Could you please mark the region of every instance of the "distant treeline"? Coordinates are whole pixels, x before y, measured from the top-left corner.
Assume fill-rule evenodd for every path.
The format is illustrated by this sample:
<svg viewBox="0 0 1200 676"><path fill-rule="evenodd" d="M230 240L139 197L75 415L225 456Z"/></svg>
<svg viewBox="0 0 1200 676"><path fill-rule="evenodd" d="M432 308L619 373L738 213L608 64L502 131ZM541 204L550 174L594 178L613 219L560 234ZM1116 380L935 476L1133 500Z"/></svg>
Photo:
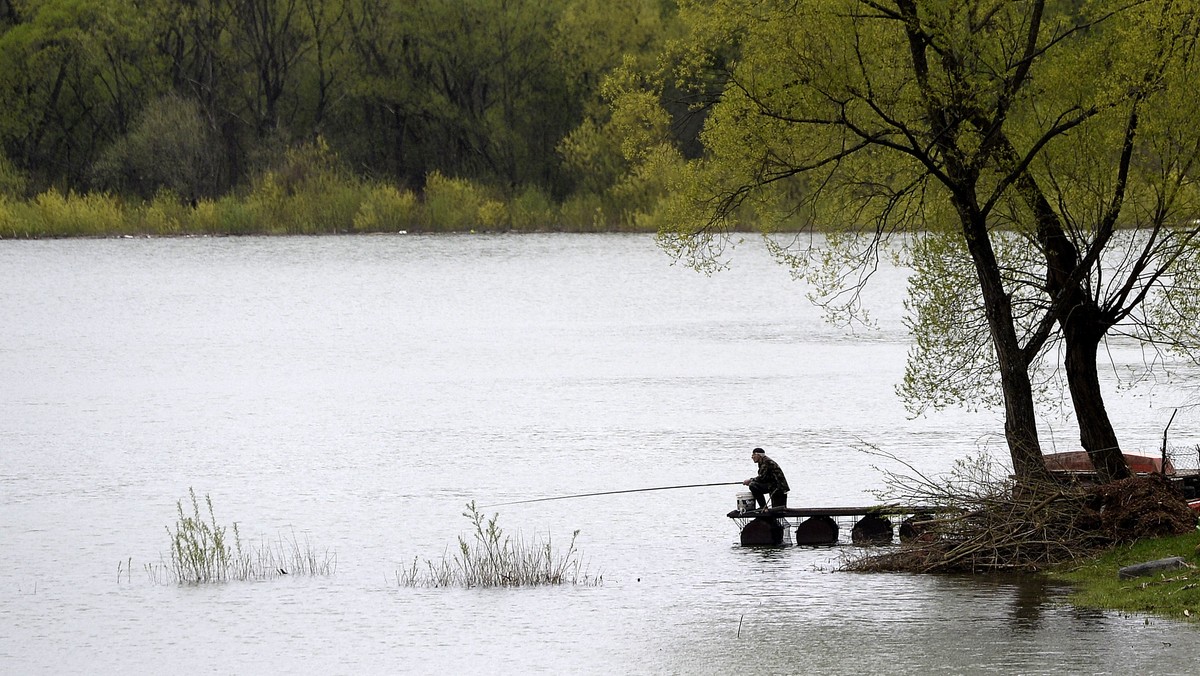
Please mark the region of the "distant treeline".
<svg viewBox="0 0 1200 676"><path fill-rule="evenodd" d="M0 0L0 237L105 234L117 232L325 232L402 229L529 229L654 229L654 205L664 185L664 176L631 176L602 91L606 76L628 59L649 65L677 27L674 0ZM673 145L694 148L696 123L672 125Z"/></svg>

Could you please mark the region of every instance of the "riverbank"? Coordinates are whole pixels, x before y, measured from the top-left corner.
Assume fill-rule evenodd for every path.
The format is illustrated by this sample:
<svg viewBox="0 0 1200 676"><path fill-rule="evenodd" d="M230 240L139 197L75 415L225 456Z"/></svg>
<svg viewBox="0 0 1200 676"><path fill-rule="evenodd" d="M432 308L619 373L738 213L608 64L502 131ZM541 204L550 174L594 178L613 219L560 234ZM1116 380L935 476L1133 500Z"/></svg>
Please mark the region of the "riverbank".
<svg viewBox="0 0 1200 676"><path fill-rule="evenodd" d="M1062 566L1048 573L1052 579L1068 582L1077 587L1070 597L1071 602L1080 606L1134 613L1144 613L1187 621L1196 621L1200 613L1200 571L1194 567L1200 566L1200 529L1184 535L1146 539L1116 548L1094 558ZM1122 567L1176 556L1181 557L1193 567L1126 580L1118 579L1117 572Z"/></svg>
<svg viewBox="0 0 1200 676"><path fill-rule="evenodd" d="M52 189L27 200L0 196L0 239L24 239L90 237L218 235L301 235L361 233L507 231L654 232L659 224L637 213L608 213L599 198L579 197L560 203L533 189L510 196L495 194L467 181L432 175L421 194L379 182L367 182L336 173L292 182L268 173L250 190L213 199L204 198L185 200L167 192L145 201L106 193L64 193Z"/></svg>
<svg viewBox="0 0 1200 676"><path fill-rule="evenodd" d="M481 182L429 172L419 189L358 175L347 168L323 145L290 150L273 168L262 171L238 189L222 195L183 195L164 190L152 196L105 192L83 192L53 187L32 195L0 186L0 238L26 239L92 237L215 235L300 235L360 233L509 231L526 232L656 232L662 224L661 190L647 192L636 200L623 195L582 192L556 197L534 185L512 186L504 190Z"/></svg>

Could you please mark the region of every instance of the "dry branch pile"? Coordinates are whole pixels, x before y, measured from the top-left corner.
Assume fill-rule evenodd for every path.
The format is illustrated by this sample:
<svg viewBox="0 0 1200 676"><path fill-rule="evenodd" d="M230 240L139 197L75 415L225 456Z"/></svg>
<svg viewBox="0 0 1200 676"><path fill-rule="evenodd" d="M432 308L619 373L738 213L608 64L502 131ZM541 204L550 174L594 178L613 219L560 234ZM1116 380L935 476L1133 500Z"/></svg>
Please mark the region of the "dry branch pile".
<svg viewBox="0 0 1200 676"><path fill-rule="evenodd" d="M945 509L942 516L914 524L914 536L898 548L881 553L868 553L845 562L844 569L857 571L958 572L1037 570L1096 553L1114 544L1142 538L1183 533L1196 528L1196 517L1178 492L1162 475L1134 478L1099 486L1063 485L1023 485L1007 477L997 479L992 465L984 459L961 463L949 479L931 480L919 475L915 478L887 474L892 494L912 504L933 504Z"/></svg>
<svg viewBox="0 0 1200 676"><path fill-rule="evenodd" d="M1197 515L1188 508L1181 494L1164 476L1155 474L1139 478L1133 478L1093 487L1088 493L1088 507L1099 523L1092 524L1097 530L1108 535L1113 542L1125 542L1140 538L1181 534L1195 528Z"/></svg>

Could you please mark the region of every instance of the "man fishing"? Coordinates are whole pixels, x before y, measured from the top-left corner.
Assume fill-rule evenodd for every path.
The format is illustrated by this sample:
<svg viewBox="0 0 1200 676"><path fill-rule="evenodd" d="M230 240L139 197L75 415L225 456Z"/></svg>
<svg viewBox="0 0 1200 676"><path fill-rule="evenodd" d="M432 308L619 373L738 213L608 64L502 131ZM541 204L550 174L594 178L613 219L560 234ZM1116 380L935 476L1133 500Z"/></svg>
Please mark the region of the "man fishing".
<svg viewBox="0 0 1200 676"><path fill-rule="evenodd" d="M787 499L787 493L790 489L783 471L777 463L767 456L763 448L754 448L751 455L752 459L759 467L757 476L741 482L748 487L760 509L767 509L766 495L770 494L771 506L775 508L786 507Z"/></svg>

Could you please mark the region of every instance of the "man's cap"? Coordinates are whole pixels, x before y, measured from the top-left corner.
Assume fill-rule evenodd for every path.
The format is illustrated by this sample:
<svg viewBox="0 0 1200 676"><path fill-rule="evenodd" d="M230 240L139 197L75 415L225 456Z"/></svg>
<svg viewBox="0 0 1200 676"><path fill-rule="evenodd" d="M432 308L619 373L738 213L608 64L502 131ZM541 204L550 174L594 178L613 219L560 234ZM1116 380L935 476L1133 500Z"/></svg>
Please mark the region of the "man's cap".
<svg viewBox="0 0 1200 676"><path fill-rule="evenodd" d="M754 448L752 452L752 454L763 454L765 453L764 449L760 448Z"/></svg>

